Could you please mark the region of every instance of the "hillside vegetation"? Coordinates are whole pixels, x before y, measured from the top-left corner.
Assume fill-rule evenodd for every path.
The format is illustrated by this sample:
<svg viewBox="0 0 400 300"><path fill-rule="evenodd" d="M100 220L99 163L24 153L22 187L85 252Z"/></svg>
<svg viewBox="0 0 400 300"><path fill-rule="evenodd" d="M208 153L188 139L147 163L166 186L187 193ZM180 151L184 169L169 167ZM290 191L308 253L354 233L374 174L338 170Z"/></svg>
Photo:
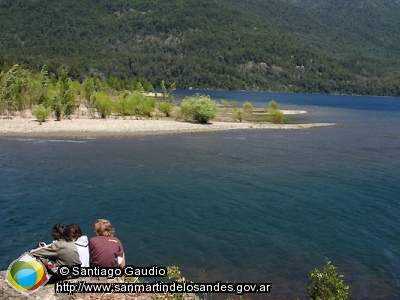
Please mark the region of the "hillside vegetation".
<svg viewBox="0 0 400 300"><path fill-rule="evenodd" d="M71 76L80 80L94 73L99 73L101 78L113 76L121 78L147 78L154 87L160 87L162 79L169 85L175 82L177 88L234 89L329 93L366 94L400 96L400 79L397 31L396 25L399 21L393 17L399 7L399 1L374 1L378 4L372 12L370 25L358 23L365 20L361 14L354 24L349 17L358 12L355 5L352 11L343 6L346 1L322 1L300 0L296 1L282 0L269 1L253 0L242 1L182 0L165 1L119 0L61 0L57 1L41 0L0 0L0 64L5 71L16 61L38 70L45 64L50 72L60 76L62 69L67 69ZM379 14L389 12L384 20L376 19ZM325 18L327 12L332 11L332 7L336 7L331 18ZM340 16L347 20L336 20ZM369 5L373 1L363 1ZM353 29L346 31L347 26Z"/></svg>

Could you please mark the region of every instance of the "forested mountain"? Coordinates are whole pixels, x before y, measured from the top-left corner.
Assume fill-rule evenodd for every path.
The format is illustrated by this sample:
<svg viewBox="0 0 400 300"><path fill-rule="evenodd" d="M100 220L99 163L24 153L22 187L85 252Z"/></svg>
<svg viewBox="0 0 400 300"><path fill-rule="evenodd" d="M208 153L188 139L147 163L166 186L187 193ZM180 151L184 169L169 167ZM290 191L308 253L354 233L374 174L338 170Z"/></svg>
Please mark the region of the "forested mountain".
<svg viewBox="0 0 400 300"><path fill-rule="evenodd" d="M400 53L400 0L340 0L334 1L324 0L227 0L225 1L243 10L263 17L266 22L291 33L293 37L312 47L318 47L327 53L345 56L361 53L367 57L379 57L392 60L393 56L399 59Z"/></svg>
<svg viewBox="0 0 400 300"><path fill-rule="evenodd" d="M132 0L0 0L0 64L5 68L13 62L23 63L38 69L45 63L50 72L57 74L65 67L71 76L82 78L96 71L102 76L133 77L146 77L156 88L164 78L167 84L176 83L177 88L243 89L305 92L389 95L400 96L399 49L399 1L377 0L373 1L283 0L190 0L154 1ZM369 9L360 9L361 4Z"/></svg>

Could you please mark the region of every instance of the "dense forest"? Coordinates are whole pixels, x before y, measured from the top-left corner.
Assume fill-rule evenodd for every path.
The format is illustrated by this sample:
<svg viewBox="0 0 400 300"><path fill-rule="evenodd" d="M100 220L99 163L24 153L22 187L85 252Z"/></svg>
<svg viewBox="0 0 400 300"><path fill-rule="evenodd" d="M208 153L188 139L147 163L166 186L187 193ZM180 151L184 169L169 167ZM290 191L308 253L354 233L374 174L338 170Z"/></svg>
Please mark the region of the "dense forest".
<svg viewBox="0 0 400 300"><path fill-rule="evenodd" d="M96 72L102 79L113 77L122 79L133 78L146 78L154 87L159 88L162 80L168 85L175 83L177 88L183 88L288 91L293 92L358 94L400 96L400 54L399 23L400 1L371 0L361 1L270 0L175 0L171 1L109 0L0 0L0 68L6 71L16 62L39 72L44 64L51 75L61 76L62 70L67 70L70 76L81 81Z"/></svg>

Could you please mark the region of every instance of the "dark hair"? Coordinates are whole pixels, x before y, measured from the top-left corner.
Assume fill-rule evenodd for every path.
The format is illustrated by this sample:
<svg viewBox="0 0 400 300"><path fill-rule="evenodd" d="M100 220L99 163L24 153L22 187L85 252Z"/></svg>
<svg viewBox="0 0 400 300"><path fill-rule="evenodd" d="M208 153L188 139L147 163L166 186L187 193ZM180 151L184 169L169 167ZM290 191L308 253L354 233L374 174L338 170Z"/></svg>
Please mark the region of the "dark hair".
<svg viewBox="0 0 400 300"><path fill-rule="evenodd" d="M68 229L67 225L60 223L58 223L54 225L52 229L52 235L54 239L55 240L59 240L63 239L67 241L70 241L70 238L68 233Z"/></svg>
<svg viewBox="0 0 400 300"><path fill-rule="evenodd" d="M79 225L75 224L69 224L68 226L68 230L69 236L71 240L74 240L82 236L82 231Z"/></svg>

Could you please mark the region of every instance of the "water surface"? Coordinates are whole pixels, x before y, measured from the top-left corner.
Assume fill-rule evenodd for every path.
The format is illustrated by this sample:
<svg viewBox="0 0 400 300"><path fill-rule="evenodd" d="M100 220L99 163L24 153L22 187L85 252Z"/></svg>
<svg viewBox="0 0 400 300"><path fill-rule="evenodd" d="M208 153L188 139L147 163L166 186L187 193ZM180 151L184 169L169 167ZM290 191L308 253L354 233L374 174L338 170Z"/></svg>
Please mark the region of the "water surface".
<svg viewBox="0 0 400 300"><path fill-rule="evenodd" d="M323 268L325 256L330 259L351 287L351 295L357 299L400 299L400 171L400 99L390 98L212 91L201 91L215 99L235 100L241 103L247 100L259 107L274 99L284 108L309 109L309 115L298 117L298 122L337 122L338 126L296 130L254 130L113 139L56 139L0 138L0 208L0 224L2 228L0 254L3 270L21 254L42 240L51 241L51 228L55 222L78 223L89 237L94 235L92 226L97 217L111 220L127 254L127 263L139 266L161 265L178 265L186 278L196 282L228 281L233 282L273 282L271 295L246 295L255 299L284 299L305 298L309 273L314 267ZM177 98L181 99L194 91L177 91Z"/></svg>

